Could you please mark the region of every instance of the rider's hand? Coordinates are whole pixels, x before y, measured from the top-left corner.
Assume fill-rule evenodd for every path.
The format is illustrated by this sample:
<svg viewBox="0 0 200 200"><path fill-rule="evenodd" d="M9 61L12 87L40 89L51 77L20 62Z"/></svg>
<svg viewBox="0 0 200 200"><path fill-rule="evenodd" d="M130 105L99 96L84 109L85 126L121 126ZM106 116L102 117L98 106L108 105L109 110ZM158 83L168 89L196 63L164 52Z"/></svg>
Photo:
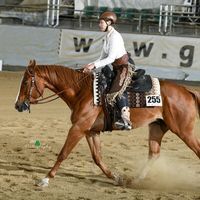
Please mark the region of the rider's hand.
<svg viewBox="0 0 200 200"><path fill-rule="evenodd" d="M86 73L87 73L91 72L92 68L93 70L95 66L94 63L91 63L83 66L84 68L83 72Z"/></svg>

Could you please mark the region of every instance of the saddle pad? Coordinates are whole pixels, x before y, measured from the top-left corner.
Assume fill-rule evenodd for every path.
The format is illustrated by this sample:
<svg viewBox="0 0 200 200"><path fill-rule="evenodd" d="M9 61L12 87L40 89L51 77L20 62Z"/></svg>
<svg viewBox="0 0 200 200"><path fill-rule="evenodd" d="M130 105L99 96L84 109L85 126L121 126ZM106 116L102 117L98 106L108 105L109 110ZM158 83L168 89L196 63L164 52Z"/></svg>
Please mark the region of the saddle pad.
<svg viewBox="0 0 200 200"><path fill-rule="evenodd" d="M146 102L146 96L149 95L160 95L160 84L158 78L155 78L151 77L152 81L152 89L148 92L132 92L128 91L128 99L130 107L135 108L142 108L147 107ZM98 106L102 105L101 96L101 92L99 86L99 81L101 73L99 72L94 72L93 74L94 78L93 85L93 101L94 105Z"/></svg>
<svg viewBox="0 0 200 200"><path fill-rule="evenodd" d="M160 96L160 84L158 78L151 78L152 80L152 89L148 92L139 92L141 93L135 92L128 92L128 99L130 107L135 108L140 108L151 107L146 105L146 96L149 95L156 95Z"/></svg>
<svg viewBox="0 0 200 200"><path fill-rule="evenodd" d="M100 72L94 72L93 75L94 78L93 83L93 101L94 105L101 105L101 96L99 88L99 80Z"/></svg>
<svg viewBox="0 0 200 200"><path fill-rule="evenodd" d="M146 95L143 91L143 93L129 92L128 93L128 98L129 106L132 108L142 108L146 107Z"/></svg>
<svg viewBox="0 0 200 200"><path fill-rule="evenodd" d="M152 88L148 94L151 95L160 95L160 83L158 79L159 78L155 78L151 77L152 81Z"/></svg>

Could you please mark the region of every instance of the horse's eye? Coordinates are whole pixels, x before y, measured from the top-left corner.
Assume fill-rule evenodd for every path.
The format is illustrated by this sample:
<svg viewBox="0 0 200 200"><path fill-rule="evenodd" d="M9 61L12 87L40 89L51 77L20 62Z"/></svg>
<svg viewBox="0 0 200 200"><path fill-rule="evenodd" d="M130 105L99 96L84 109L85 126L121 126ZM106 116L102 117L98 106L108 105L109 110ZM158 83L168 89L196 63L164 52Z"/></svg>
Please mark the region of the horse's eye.
<svg viewBox="0 0 200 200"><path fill-rule="evenodd" d="M28 85L28 80L24 80L23 83L24 85Z"/></svg>

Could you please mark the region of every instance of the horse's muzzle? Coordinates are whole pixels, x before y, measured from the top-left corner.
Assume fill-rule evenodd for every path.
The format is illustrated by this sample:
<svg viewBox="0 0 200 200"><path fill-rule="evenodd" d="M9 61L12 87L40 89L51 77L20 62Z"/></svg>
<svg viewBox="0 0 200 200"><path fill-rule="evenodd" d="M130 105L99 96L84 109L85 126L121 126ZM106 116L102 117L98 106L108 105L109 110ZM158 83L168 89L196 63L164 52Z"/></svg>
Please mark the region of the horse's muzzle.
<svg viewBox="0 0 200 200"><path fill-rule="evenodd" d="M20 112L22 112L28 110L30 113L30 106L29 102L26 101L21 103L20 102L16 102L15 105L15 109L19 111Z"/></svg>

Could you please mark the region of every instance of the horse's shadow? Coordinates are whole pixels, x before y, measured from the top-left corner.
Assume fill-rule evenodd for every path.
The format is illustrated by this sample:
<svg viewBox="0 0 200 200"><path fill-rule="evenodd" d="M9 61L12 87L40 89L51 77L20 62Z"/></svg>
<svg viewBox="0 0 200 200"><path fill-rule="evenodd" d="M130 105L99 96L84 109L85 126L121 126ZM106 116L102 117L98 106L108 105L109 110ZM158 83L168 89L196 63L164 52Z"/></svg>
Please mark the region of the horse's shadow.
<svg viewBox="0 0 200 200"><path fill-rule="evenodd" d="M120 176L121 179L120 184L118 184L112 180L107 178L103 173L95 174L94 174L90 171L74 169L72 170L64 168L61 167L59 172L57 173L56 177L62 178L66 178L66 182L70 182L71 184L79 182L81 182L87 185L95 184L96 185L102 187L116 187L116 186L129 189L150 190L167 190L165 189L175 190L179 189L180 190L195 190L198 188L192 188L192 186L188 187L189 183L189 181L187 185L187 183L182 184L178 183L175 187L174 183L169 189L169 183L163 183L158 186L157 187L157 183L154 178L150 177L146 177L146 178L137 182L135 177L129 176L122 174ZM48 172L50 168L51 167L45 167L42 165L33 165L26 163L19 163L13 162L9 163L5 161L0 160L0 169L5 169L9 175L9 171L12 171L12 175L14 176L13 171L23 170L24 172L31 173L38 173L37 177L33 175L33 178L35 182L40 181L40 174L43 175L43 174ZM16 176L22 176L24 175L20 173L20 174L16 172ZM155 182L155 185L152 183Z"/></svg>
<svg viewBox="0 0 200 200"><path fill-rule="evenodd" d="M80 171L77 170L72 170L74 171L62 172L58 172L57 175L61 177L70 177L81 180L83 182L86 184L97 184L98 186L107 187L119 187L133 189L148 189L148 186L146 185L142 185L142 182L144 181L139 182L135 182L136 178L134 177L129 176L125 175L120 175L120 179L121 179L119 183L117 183L113 180L107 178L103 173L101 174L95 175L88 171L81 171L85 175L81 175L80 176ZM76 180L75 182L77 182Z"/></svg>
<svg viewBox="0 0 200 200"><path fill-rule="evenodd" d="M96 175L92 174L88 171L82 171L81 173L85 174L80 176L80 171L76 170L72 170L74 171L63 172L59 172L57 175L61 177L71 177L80 180L85 184L89 185L94 184L101 187L119 187L127 189L131 189L136 190L134 189L141 190L170 191L178 191L176 190L182 191L186 191L184 190L191 191L198 191L200 187L195 187L191 186L189 182L187 183L181 183L179 182L175 185L174 183L170 185L170 181L169 181L165 183L165 181L161 182L157 179L154 177L149 176L144 179L138 180L136 177L130 176L123 174L120 175L121 180L119 184L110 179L110 180L106 177L105 177L103 173L101 174ZM76 182L77 184L77 181L73 181Z"/></svg>

